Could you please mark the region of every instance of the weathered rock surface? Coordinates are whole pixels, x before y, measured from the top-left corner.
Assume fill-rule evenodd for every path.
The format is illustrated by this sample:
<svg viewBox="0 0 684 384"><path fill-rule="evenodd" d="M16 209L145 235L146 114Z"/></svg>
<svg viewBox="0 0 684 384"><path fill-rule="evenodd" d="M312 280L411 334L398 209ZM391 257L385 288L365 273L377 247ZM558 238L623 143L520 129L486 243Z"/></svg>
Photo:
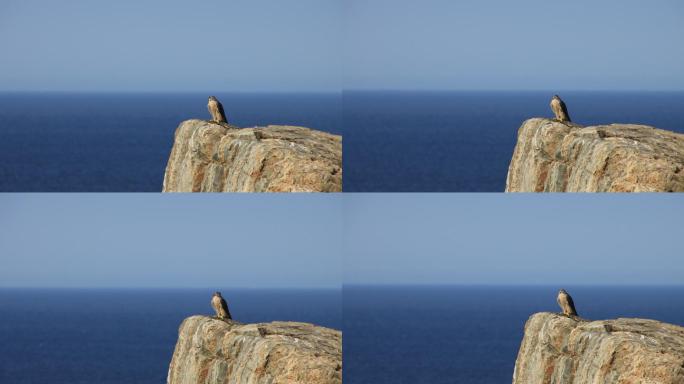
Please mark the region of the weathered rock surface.
<svg viewBox="0 0 684 384"><path fill-rule="evenodd" d="M179 336L169 369L167 384L231 384L235 383L252 384L324 384L342 384L342 335L339 331L306 323L290 322L280 322L244 324L228 320L220 320L205 316L193 316L184 320L179 329Z"/></svg>
<svg viewBox="0 0 684 384"><path fill-rule="evenodd" d="M517 142L509 168L506 186L506 192L657 192L684 191L684 135L643 125L616 124L584 127L572 124L567 125L550 119L534 118L525 121L519 130Z"/></svg>
<svg viewBox="0 0 684 384"><path fill-rule="evenodd" d="M684 327L645 319L625 319L590 321L570 318L561 314L549 313L537 313L530 317L525 326L525 334L516 361L513 384L539 384L543 383L566 384L601 384L605 383L620 384L654 383L665 384L684 384Z"/></svg>
<svg viewBox="0 0 684 384"><path fill-rule="evenodd" d="M301 127L276 125L241 129L204 120L188 120L181 123L176 130L174 142L164 177L163 192L340 192L342 188L342 140L340 136Z"/></svg>

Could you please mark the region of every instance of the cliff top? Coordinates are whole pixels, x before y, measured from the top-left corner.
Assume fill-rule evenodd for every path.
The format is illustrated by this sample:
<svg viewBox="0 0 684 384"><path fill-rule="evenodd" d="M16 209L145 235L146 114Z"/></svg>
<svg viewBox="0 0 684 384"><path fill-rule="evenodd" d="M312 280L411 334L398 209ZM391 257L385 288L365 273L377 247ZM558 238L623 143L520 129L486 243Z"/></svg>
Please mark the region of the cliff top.
<svg viewBox="0 0 684 384"><path fill-rule="evenodd" d="M533 118L524 122L518 131L517 141L510 165L506 185L506 192L635 192L684 191L684 135L644 125L626 124L614 124L583 127L572 123L568 124L545 118Z"/></svg>
<svg viewBox="0 0 684 384"><path fill-rule="evenodd" d="M243 383L279 383L342 384L342 335L340 331L307 323L278 321L267 323L244 324L229 320L221 320L206 316L191 316L183 321L180 327L178 340L169 369L167 382L171 384L184 383L222 384Z"/></svg>
<svg viewBox="0 0 684 384"><path fill-rule="evenodd" d="M684 383L684 327L653 320L626 318L592 321L576 318L571 318L561 314L543 312L532 315L526 323L524 336L516 362L513 383L617 383Z"/></svg>
<svg viewBox="0 0 684 384"><path fill-rule="evenodd" d="M182 122L176 129L173 146L165 172L163 187L163 192L340 192L342 188L342 140L340 136L303 127L274 125L262 127L240 128L209 121L193 119Z"/></svg>

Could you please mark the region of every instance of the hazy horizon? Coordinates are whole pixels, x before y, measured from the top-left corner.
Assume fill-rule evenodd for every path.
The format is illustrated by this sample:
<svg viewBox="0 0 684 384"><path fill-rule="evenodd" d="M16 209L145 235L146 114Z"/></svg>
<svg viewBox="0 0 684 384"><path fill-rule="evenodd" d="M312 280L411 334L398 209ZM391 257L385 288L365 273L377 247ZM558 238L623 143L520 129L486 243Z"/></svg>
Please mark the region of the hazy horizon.
<svg viewBox="0 0 684 384"><path fill-rule="evenodd" d="M335 90L341 87L341 62L336 42L340 40L341 26L340 0L304 0L286 3L276 0L265 0L258 2L228 2L217 0L190 2L179 0L149 0L133 2L113 2L82 0L59 2L47 0L8 0L0 4L0 50L3 54L0 75L0 90L18 90L37 91L54 90L75 91L112 90L163 91L168 90L199 91L209 90L238 91L316 91Z"/></svg>
<svg viewBox="0 0 684 384"><path fill-rule="evenodd" d="M575 287L587 287L646 288L669 288L684 287L684 283L667 283L663 284L651 283L634 284L624 283L603 284L599 283L575 283L566 285L549 283L530 284L516 283L472 283L468 284L450 283L344 283L342 287L326 286L288 286L284 287L278 286L261 286L257 287L251 286L183 286L37 286L0 286L0 290L102 290L109 291L146 290L157 291L189 290L193 291L214 290L220 291L224 289L251 291L268 291L277 290L300 291L340 291L347 287L361 287L384 288L402 287L449 288L541 288L556 287L560 288Z"/></svg>
<svg viewBox="0 0 684 384"><path fill-rule="evenodd" d="M150 286L149 287L143 286L139 287L131 286L40 286L0 286L0 290L49 290L72 291L83 291L87 290L98 291L189 291L220 291L229 290L252 291L342 291L342 287L320 286L303 287L293 286L280 287L278 286L269 287L265 286L258 287L242 286Z"/></svg>
<svg viewBox="0 0 684 384"><path fill-rule="evenodd" d="M345 202L344 285L373 285L566 286L680 286L684 272L684 263L679 256L679 225L684 206L681 195L647 194L489 194L482 193L452 194L416 193L412 194L350 194Z"/></svg>
<svg viewBox="0 0 684 384"><path fill-rule="evenodd" d="M341 95L351 92L359 92L416 93L540 93L561 94L565 92L574 93L684 93L684 88L680 89L521 89L426 89L392 88L364 89L355 89L308 91L277 90L271 91L199 91L195 90L185 91L180 90L156 91L132 90L49 90L0 90L0 94L87 94L96 95L100 94L107 95L175 95L219 95L223 94L268 95L290 94L313 95Z"/></svg>
<svg viewBox="0 0 684 384"><path fill-rule="evenodd" d="M346 0L344 4L345 18L344 42L345 60L343 85L347 89L541 89L684 90L684 47L678 42L684 33L684 3L674 0L661 0L646 2L635 0L552 2L541 0L522 0L513 2L502 0L425 0Z"/></svg>
<svg viewBox="0 0 684 384"><path fill-rule="evenodd" d="M471 288L469 287L485 288L489 287L494 288L510 287L521 288L556 287L562 288L558 284L548 283L531 284L517 283L498 284L496 283L473 283L469 284L449 283L350 283L346 283L342 286L357 287L425 287L433 288L446 287L454 287ZM680 287L684 288L684 283L675 283L657 284L653 283L633 284L626 284L614 283L610 284L592 283L582 283L574 284L563 285L564 288L571 287L632 287L639 288Z"/></svg>
<svg viewBox="0 0 684 384"><path fill-rule="evenodd" d="M284 194L277 195L169 194L52 193L46 194L7 193L0 195L0 287L15 288L209 288L336 288L341 286L341 256L339 247L335 247L340 231L341 200L336 196Z"/></svg>
<svg viewBox="0 0 684 384"><path fill-rule="evenodd" d="M0 50L3 54L0 89L4 91L121 92L307 92L349 90L589 90L684 91L684 51L677 38L684 34L684 24L679 22L684 12L684 4L675 0L661 0L645 3L637 0L577 1L570 3L552 3L541 0L506 1L502 0L425 0L323 0L240 2L208 1L194 4L179 0L147 0L133 3L80 0L57 2L46 0L7 0L0 5Z"/></svg>

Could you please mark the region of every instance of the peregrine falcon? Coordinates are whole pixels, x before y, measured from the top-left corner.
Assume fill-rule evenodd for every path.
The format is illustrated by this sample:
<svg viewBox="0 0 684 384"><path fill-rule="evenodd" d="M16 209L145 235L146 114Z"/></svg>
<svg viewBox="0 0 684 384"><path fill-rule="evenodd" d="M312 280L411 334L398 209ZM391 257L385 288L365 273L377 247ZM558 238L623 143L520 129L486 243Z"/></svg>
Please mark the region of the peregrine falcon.
<svg viewBox="0 0 684 384"><path fill-rule="evenodd" d="M560 289L557 298L557 303L561 308L564 315L569 316L578 316L572 297L563 289Z"/></svg>
<svg viewBox="0 0 684 384"><path fill-rule="evenodd" d="M215 311L217 318L222 319L233 319L228 309L227 303L222 297L220 292L215 292L212 297L211 301L211 305Z"/></svg>
<svg viewBox="0 0 684 384"><path fill-rule="evenodd" d="M226 116L222 105L215 96L210 96L208 100L208 109L211 115L213 121L220 123L227 123Z"/></svg>
<svg viewBox="0 0 684 384"><path fill-rule="evenodd" d="M554 95L550 103L550 106L555 115L556 119L561 122L571 122L571 120L565 104L558 95Z"/></svg>

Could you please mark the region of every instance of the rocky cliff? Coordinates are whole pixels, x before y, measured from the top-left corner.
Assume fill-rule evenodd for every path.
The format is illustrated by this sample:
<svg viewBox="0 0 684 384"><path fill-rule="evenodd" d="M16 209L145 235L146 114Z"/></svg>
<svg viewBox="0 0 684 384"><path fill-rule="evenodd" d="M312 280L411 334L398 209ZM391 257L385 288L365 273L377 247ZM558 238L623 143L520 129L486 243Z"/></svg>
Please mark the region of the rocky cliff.
<svg viewBox="0 0 684 384"><path fill-rule="evenodd" d="M301 127L273 125L264 127L242 128L201 120L188 120L181 123L176 130L173 147L167 164L163 185L163 192L340 192L342 188L342 142L340 136Z"/></svg>
<svg viewBox="0 0 684 384"><path fill-rule="evenodd" d="M593 321L572 318L554 313L537 313L530 317L525 326L525 334L516 360L513 384L540 384L544 383L565 384L597 384L601 383L628 384L646 383L655 384L684 384L684 327L673 325L652 320L638 319L624 319Z"/></svg>
<svg viewBox="0 0 684 384"><path fill-rule="evenodd" d="M342 384L342 336L340 331L305 323L289 322L282 322L243 324L229 320L225 321L205 316L193 316L184 320L180 327L178 339L169 369L167 384L231 384L235 383L248 384Z"/></svg>
<svg viewBox="0 0 684 384"><path fill-rule="evenodd" d="M643 125L616 124L584 127L541 118L534 118L526 121L519 129L517 142L509 168L506 186L506 192L635 192L684 191L684 135Z"/></svg>

